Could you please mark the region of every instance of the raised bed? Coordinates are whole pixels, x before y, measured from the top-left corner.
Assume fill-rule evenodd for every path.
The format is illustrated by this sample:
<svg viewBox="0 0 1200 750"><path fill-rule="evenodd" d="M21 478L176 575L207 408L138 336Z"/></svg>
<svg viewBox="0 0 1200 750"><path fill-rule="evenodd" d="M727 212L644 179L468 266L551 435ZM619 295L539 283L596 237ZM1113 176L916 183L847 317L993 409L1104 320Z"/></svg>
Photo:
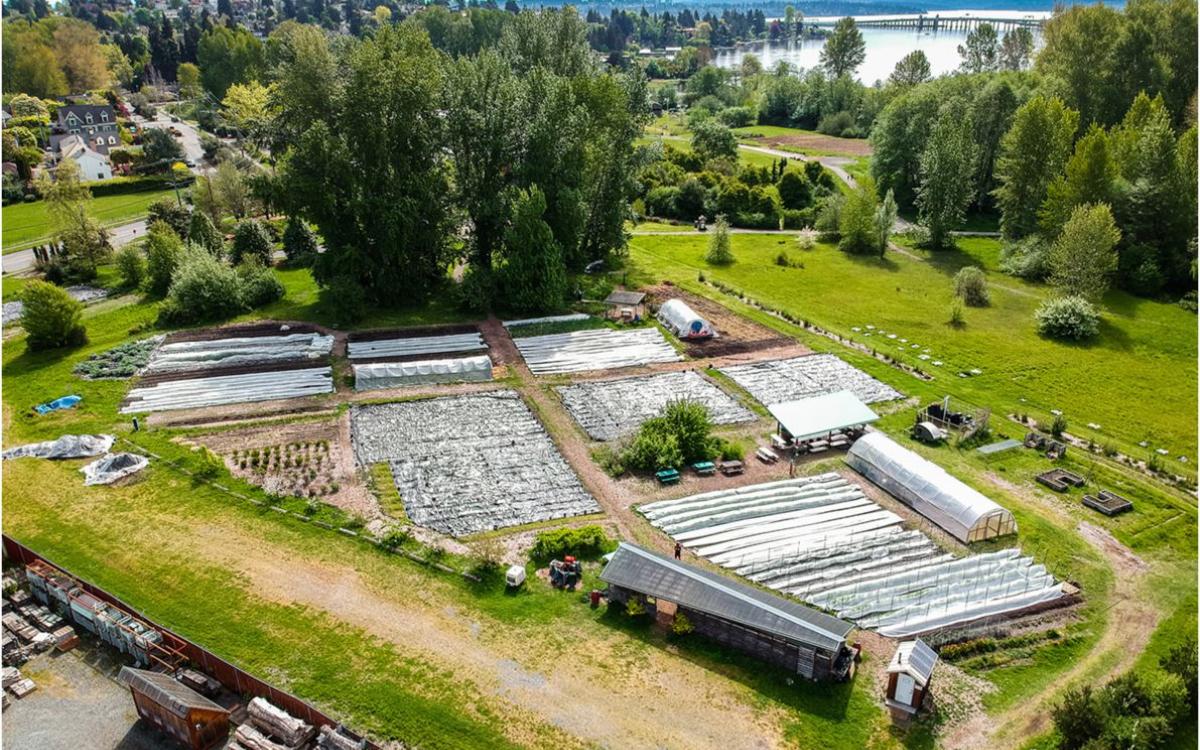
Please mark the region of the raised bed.
<svg viewBox="0 0 1200 750"><path fill-rule="evenodd" d="M1097 496L1085 495L1082 501L1084 505L1108 516L1114 516L1132 510L1133 506L1131 502L1120 496L1106 490L1101 490Z"/></svg>

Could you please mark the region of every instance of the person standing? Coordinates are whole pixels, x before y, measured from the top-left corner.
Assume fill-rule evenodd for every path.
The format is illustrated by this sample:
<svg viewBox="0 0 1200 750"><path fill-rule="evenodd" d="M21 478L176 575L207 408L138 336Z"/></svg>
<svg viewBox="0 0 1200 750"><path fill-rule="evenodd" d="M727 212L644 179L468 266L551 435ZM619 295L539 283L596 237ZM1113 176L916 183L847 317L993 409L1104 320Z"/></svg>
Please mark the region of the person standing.
<svg viewBox="0 0 1200 750"><path fill-rule="evenodd" d="M674 556L676 560L680 560L681 558L682 547L680 543L676 542L674 549Z"/></svg>

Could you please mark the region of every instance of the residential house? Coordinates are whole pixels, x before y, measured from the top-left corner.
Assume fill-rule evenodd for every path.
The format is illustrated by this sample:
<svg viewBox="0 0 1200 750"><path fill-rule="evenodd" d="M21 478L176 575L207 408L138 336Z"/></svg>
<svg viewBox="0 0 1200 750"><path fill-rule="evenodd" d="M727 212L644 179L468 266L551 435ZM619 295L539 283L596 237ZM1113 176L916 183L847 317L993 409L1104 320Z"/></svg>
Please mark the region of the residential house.
<svg viewBox="0 0 1200 750"><path fill-rule="evenodd" d="M68 104L59 108L51 137L51 150L59 151L59 142L70 135L78 136L84 140L89 148L107 157L110 148L118 147L121 143L114 109L110 105Z"/></svg>
<svg viewBox="0 0 1200 750"><path fill-rule="evenodd" d="M65 159L72 159L79 165L81 174L80 179L85 182L90 181L111 179L113 175L112 169L107 157L89 146L80 135L69 135L58 142L58 163Z"/></svg>

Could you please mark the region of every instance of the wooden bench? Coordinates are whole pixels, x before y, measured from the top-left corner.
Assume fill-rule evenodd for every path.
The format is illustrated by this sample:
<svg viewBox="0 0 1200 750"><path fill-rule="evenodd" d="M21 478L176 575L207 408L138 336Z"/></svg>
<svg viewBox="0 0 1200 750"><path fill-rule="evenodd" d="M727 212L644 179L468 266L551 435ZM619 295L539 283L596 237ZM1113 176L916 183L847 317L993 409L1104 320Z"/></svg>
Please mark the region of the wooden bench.
<svg viewBox="0 0 1200 750"><path fill-rule="evenodd" d="M666 485L678 483L681 479L681 474L675 469L671 468L661 470L655 473L655 477L658 482L663 485Z"/></svg>

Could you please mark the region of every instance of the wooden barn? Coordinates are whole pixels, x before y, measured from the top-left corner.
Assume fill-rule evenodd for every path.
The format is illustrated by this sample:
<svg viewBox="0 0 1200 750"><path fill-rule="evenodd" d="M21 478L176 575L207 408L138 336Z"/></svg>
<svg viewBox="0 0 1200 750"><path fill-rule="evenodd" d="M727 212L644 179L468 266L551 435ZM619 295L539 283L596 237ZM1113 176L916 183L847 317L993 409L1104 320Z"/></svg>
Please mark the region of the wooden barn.
<svg viewBox="0 0 1200 750"><path fill-rule="evenodd" d="M932 674L939 657L936 652L921 640L917 639L900 643L888 667L889 676L886 697L886 703L895 719L906 720L919 711L925 699Z"/></svg>
<svg viewBox="0 0 1200 750"><path fill-rule="evenodd" d="M229 733L230 712L167 674L128 667L122 667L118 678L129 686L139 717L176 739L181 746L197 750L208 750L222 744Z"/></svg>
<svg viewBox="0 0 1200 750"><path fill-rule="evenodd" d="M608 584L608 601L624 604L633 599L643 602L651 615L663 621L671 621L677 613L684 615L698 634L808 678L818 680L838 680L848 678L856 653L846 645L846 637L853 626L849 623L794 602L623 542L614 553L599 577Z"/></svg>

